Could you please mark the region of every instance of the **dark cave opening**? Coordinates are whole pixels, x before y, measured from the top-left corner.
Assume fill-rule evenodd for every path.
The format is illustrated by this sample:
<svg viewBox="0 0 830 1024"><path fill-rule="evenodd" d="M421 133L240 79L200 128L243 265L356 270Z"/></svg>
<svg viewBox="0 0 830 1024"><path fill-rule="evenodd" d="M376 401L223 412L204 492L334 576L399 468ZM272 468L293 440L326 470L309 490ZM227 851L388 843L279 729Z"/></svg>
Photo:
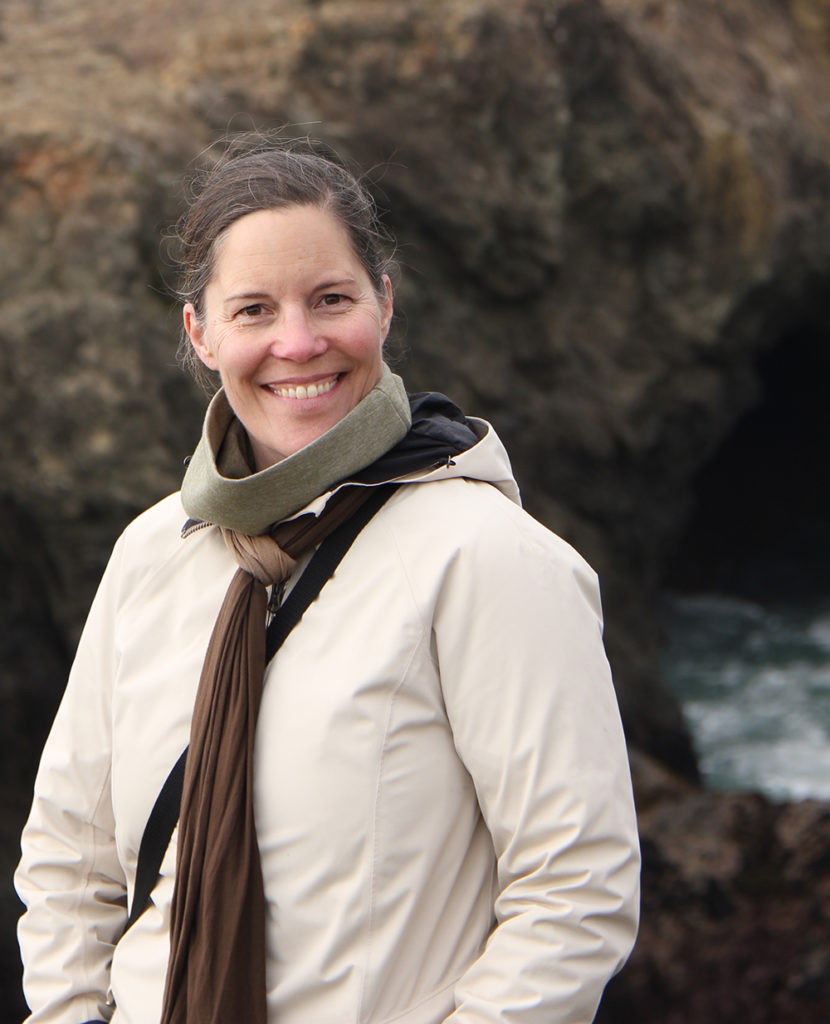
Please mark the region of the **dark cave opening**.
<svg viewBox="0 0 830 1024"><path fill-rule="evenodd" d="M714 456L698 475L691 514L665 582L670 590L688 593L719 593L771 604L821 600L830 597L830 465L827 458L830 451L830 338L826 331L808 324L792 330L758 361L763 393L760 402L742 418Z"/></svg>

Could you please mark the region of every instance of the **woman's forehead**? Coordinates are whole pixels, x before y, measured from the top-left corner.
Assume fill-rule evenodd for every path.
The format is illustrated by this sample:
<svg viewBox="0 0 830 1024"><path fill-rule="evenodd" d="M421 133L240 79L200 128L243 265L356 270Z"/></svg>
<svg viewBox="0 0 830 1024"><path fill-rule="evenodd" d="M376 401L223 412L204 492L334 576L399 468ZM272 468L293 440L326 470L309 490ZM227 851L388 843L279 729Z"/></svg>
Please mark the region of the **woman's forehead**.
<svg viewBox="0 0 830 1024"><path fill-rule="evenodd" d="M363 280L367 275L353 248L347 231L336 217L318 206L292 206L273 210L263 210L244 215L228 227L217 242L212 279L224 289L233 288L236 281L247 281L253 276L271 282L275 278L295 279L307 275L330 277L332 283L348 280Z"/></svg>

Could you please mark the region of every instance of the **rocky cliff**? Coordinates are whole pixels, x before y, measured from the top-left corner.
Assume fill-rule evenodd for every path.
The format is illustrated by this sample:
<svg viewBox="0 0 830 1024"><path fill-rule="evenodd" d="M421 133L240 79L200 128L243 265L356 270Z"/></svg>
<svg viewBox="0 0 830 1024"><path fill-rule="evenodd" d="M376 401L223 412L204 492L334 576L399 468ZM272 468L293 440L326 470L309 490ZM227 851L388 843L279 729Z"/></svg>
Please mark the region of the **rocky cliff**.
<svg viewBox="0 0 830 1024"><path fill-rule="evenodd" d="M660 681L656 599L682 557L698 476L773 382L763 368L772 355L791 368L792 388L814 389L827 362L830 193L830 8L821 0L447 0L289 2L139 1L6 0L0 16L0 183L0 362L2 366L0 518L2 637L3 864L10 869L36 757L87 606L114 536L135 512L178 485L182 461L197 437L203 399L173 364L178 317L166 295L169 272L161 240L180 208L182 172L211 158L200 154L223 131L253 126L321 137L366 170L400 244L398 359L410 389L437 388L494 422L508 444L528 508L581 549L602 575L610 652L641 794L646 861L643 935L635 959L607 999L605 1020L818 1021L830 998L816 945L775 928L756 943L758 920L787 904L790 922L805 921L804 872L827 880L827 854L800 855L794 838L812 811L773 809L755 798L714 798L674 779L653 789L657 761L694 783L695 759L676 703ZM704 833L720 851L726 830L735 857L702 855L685 864L683 835ZM689 1000L718 951L717 1011ZM749 506L771 516L773 480L754 480ZM753 889L740 866L762 840L767 852ZM11 937L4 947L6 1006L17 1006ZM711 526L691 568L711 573ZM827 902L809 904L813 929L827 928ZM788 994L775 1011L758 978ZM826 543L813 547L813 566L827 566ZM726 507L734 497L727 481L718 497Z"/></svg>

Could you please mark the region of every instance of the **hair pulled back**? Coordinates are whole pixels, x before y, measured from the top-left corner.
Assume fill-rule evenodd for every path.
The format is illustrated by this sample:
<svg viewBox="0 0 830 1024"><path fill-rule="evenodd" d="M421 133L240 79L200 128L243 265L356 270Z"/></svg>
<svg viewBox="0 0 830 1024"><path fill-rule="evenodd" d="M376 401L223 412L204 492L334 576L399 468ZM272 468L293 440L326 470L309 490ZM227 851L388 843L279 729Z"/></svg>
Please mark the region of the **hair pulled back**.
<svg viewBox="0 0 830 1024"><path fill-rule="evenodd" d="M329 148L311 139L274 141L257 134L247 133L230 138L216 163L193 181L191 200L178 226L180 285L178 296L182 302L191 302L200 320L204 314L204 292L214 273L218 242L233 223L250 213L304 205L326 210L340 222L380 298L386 297L382 277L393 269L394 259L385 252L392 239L379 221L376 204L368 191ZM212 387L216 380L196 356L185 333L179 347L180 362L205 386Z"/></svg>

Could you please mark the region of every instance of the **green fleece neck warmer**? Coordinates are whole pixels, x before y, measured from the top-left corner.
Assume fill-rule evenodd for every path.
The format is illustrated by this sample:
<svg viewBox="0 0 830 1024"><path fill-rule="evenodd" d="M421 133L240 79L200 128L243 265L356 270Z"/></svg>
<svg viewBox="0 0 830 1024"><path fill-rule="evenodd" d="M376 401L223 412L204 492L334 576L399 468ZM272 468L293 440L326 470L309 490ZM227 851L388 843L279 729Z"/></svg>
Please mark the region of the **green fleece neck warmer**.
<svg viewBox="0 0 830 1024"><path fill-rule="evenodd" d="M182 486L182 501L188 516L249 535L263 534L274 524L292 515L336 483L370 465L402 439L410 428L411 420L409 403L402 380L384 365L380 380L364 399L331 429L294 454L260 472L251 472L247 455L248 443L243 427L234 414L223 391L217 393L208 407L201 439L189 464Z"/></svg>

